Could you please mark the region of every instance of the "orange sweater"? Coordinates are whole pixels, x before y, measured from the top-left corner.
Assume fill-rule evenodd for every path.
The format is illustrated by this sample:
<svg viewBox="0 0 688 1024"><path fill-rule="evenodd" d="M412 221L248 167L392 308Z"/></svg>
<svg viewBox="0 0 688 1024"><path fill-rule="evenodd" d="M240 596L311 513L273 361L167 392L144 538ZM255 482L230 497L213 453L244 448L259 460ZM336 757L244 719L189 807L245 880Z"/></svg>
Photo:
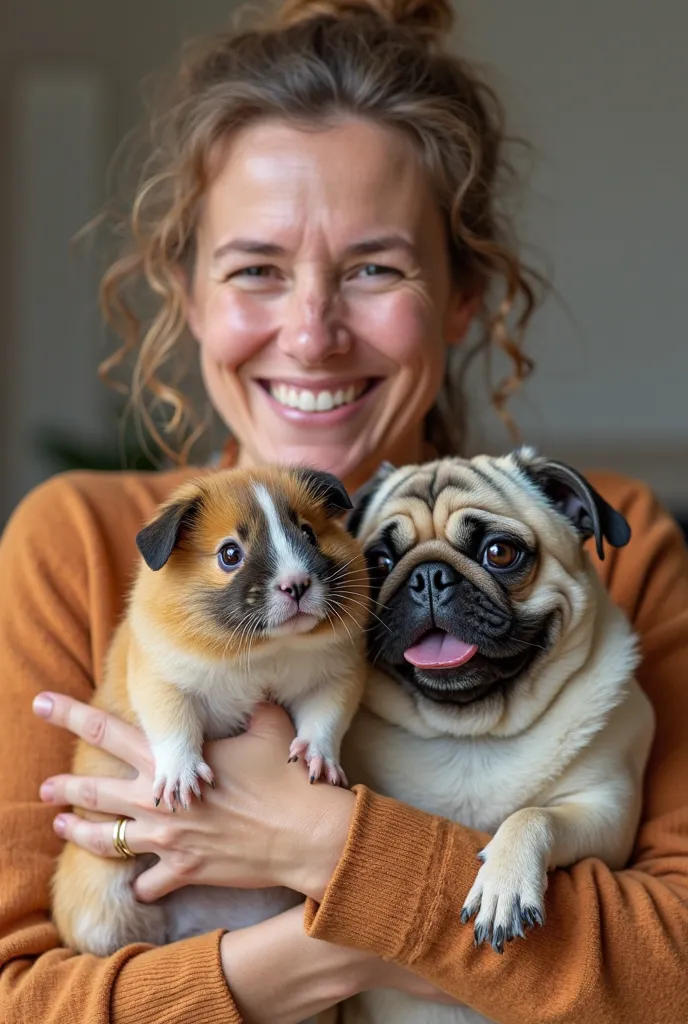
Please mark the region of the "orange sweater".
<svg viewBox="0 0 688 1024"><path fill-rule="evenodd" d="M502 1024L627 1024L634 1021L670 1024L688 1020L688 554L676 527L644 487L617 477L596 476L594 485L630 519L634 534L630 547L610 554L599 568L616 601L627 611L641 635L645 658L640 678L657 711L657 734L647 778L644 817L631 867L615 874L593 859L551 875L545 927L509 947L504 957L473 947L471 928L460 925L459 911L476 871L476 854L486 837L360 789L349 841L321 906L307 905L306 925L313 936L370 950L404 964ZM0 546L0 1021L4 1024L106 1024L241 1024L221 971L218 932L161 948L129 947L104 960L62 949L49 917L49 881L59 844L49 825L55 810L38 802L38 786L46 776L68 770L73 740L68 733L50 729L32 716L31 701L37 692L48 687L87 701L100 679L103 660L136 561L134 533L184 473L163 474L73 474L53 479L31 494L14 514Z"/></svg>

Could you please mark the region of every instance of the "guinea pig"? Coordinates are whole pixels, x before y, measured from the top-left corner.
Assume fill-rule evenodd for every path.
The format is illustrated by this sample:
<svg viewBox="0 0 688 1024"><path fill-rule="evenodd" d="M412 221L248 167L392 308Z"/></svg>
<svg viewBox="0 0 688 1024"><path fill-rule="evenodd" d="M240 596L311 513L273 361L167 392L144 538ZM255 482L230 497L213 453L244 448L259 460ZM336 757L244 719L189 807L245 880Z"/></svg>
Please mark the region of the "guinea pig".
<svg viewBox="0 0 688 1024"><path fill-rule="evenodd" d="M156 766L151 801L182 809L201 794L202 782L214 785L213 772L203 757L203 742L241 733L257 703L269 698L289 711L297 733L288 757L306 761L312 782L345 783L339 762L340 744L360 701L366 677L364 632L368 614L368 578L360 547L337 519L352 506L342 483L330 474L299 468L209 471L176 490L135 538L142 558L124 616L110 646L103 682L92 703L142 728L149 742ZM105 956L133 941L160 944L220 927L232 929L265 919L303 900L301 894L275 889L259 892L189 886L152 905L137 902L130 883L156 859L150 855L102 859L68 842L59 858L53 882L53 919L67 946ZM75 775L132 777L133 770L105 752L79 741L73 765ZM87 817L102 821L105 816L80 810Z"/></svg>

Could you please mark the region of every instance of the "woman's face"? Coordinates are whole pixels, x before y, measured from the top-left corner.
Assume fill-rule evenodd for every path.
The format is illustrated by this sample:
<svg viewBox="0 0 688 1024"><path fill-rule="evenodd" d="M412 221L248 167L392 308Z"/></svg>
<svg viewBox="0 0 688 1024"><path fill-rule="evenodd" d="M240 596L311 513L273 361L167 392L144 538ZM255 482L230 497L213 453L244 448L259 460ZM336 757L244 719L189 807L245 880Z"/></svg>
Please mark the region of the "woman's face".
<svg viewBox="0 0 688 1024"><path fill-rule="evenodd" d="M452 286L443 221L415 148L402 133L352 119L323 130L303 130L278 121L257 123L234 136L206 198L197 237L197 259L189 297L189 323L199 343L204 381L214 407L239 441L243 465L273 462L305 464L330 471L357 485L380 461L407 462L422 458L422 421L441 385L447 344L459 342L469 321L469 305Z"/></svg>

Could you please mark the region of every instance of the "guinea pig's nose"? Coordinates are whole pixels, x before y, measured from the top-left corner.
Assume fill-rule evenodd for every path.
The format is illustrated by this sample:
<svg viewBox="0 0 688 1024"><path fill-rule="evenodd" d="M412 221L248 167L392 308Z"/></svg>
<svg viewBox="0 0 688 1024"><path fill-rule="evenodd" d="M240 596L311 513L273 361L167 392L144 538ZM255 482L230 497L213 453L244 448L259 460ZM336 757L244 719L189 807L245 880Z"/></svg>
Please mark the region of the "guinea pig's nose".
<svg viewBox="0 0 688 1024"><path fill-rule="evenodd" d="M277 585L280 591L287 594L298 603L311 584L311 580L309 576L304 574L291 576L287 579L280 581Z"/></svg>

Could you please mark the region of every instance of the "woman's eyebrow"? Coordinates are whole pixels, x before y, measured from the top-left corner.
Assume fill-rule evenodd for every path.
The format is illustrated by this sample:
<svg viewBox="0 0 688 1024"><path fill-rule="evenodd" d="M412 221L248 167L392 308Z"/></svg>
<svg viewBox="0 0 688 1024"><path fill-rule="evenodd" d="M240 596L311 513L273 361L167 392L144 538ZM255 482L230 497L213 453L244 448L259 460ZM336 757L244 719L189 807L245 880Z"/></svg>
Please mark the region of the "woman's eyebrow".
<svg viewBox="0 0 688 1024"><path fill-rule="evenodd" d="M212 255L213 261L219 260L224 256L230 253L235 252L252 255L259 255L267 257L278 257L286 255L287 250L280 246L273 243L264 242L250 239L238 238L221 244L214 251Z"/></svg>
<svg viewBox="0 0 688 1024"><path fill-rule="evenodd" d="M402 235L391 234L362 240L347 246L345 251L348 256L367 256L386 251L398 249L406 251L412 258L417 259L418 255L416 246ZM236 238L223 243L216 248L212 255L212 260L217 261L231 253L239 253L247 255L258 255L269 258L275 258L287 255L287 250L278 244L247 238Z"/></svg>
<svg viewBox="0 0 688 1024"><path fill-rule="evenodd" d="M419 256L416 246L404 236L397 234L391 234L363 240L347 247L346 251L348 255L359 256L365 256L380 252L398 249L404 250L415 259Z"/></svg>

